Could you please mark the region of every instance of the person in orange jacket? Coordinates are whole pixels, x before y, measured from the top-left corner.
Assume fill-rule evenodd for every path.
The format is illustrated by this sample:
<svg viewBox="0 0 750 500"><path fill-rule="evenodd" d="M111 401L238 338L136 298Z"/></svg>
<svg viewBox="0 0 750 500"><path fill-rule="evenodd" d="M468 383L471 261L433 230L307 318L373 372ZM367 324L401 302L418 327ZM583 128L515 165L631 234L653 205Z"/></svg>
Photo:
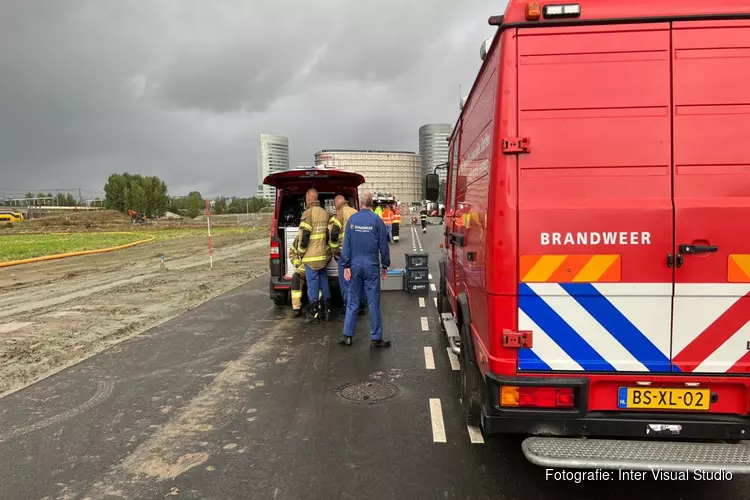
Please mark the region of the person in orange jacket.
<svg viewBox="0 0 750 500"><path fill-rule="evenodd" d="M401 213L397 205L394 210L393 222L392 227L392 238L394 242L399 242L399 236L401 220Z"/></svg>
<svg viewBox="0 0 750 500"><path fill-rule="evenodd" d="M382 213L382 218L387 230L388 238L389 242L393 242L393 238L392 227L394 217L393 212L390 207L386 205Z"/></svg>

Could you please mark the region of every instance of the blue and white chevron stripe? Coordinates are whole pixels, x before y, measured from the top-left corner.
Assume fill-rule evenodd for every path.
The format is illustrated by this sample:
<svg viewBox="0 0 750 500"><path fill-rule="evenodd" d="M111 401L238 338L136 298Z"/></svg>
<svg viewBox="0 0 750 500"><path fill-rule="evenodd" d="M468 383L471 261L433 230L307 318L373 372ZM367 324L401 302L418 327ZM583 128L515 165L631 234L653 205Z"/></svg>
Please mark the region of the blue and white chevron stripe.
<svg viewBox="0 0 750 500"><path fill-rule="evenodd" d="M520 371L586 371L609 372L670 372L671 314L671 283L523 283L519 285L519 330L533 331L533 349L519 348L518 367Z"/></svg>

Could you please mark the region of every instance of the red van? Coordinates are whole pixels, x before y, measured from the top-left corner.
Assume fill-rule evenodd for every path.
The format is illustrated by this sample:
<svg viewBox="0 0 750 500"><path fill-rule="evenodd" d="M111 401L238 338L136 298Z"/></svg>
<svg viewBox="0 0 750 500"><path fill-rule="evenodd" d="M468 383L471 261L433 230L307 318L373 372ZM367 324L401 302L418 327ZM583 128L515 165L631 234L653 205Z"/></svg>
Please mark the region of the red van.
<svg viewBox="0 0 750 500"><path fill-rule="evenodd" d="M440 264L439 310L451 346L461 359L461 402L466 423L481 425L485 433L516 433L530 435L522 449L530 461L547 467L701 469L708 471L750 472L750 448L737 443L750 437L750 140L750 11L746 0L717 0L533 2L510 0L505 15L489 19L498 29L490 44L482 46L483 63L450 139L444 251ZM428 175L428 200L438 199L436 174Z"/></svg>
<svg viewBox="0 0 750 500"><path fill-rule="evenodd" d="M276 188L276 199L270 237L270 254L269 258L270 276L269 286L270 297L277 306L282 306L290 303L291 279L295 270L288 257L288 249L298 234L301 215L305 209L305 192L314 187L318 192L321 205L331 215L335 214L334 197L339 194L346 197L350 206L359 209L358 187L366 181L360 174L320 166L315 167L292 169L271 174L264 179L264 184ZM328 265L328 278L333 291L339 289L338 280L338 269L334 259Z"/></svg>

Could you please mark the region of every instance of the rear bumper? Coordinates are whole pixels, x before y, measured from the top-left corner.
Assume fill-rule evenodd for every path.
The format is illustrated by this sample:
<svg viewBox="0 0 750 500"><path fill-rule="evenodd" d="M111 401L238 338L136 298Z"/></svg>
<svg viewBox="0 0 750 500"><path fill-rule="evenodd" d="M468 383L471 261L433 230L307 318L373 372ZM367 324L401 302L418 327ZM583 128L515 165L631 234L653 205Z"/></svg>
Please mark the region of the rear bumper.
<svg viewBox="0 0 750 500"><path fill-rule="evenodd" d="M487 434L498 434L502 433L547 436L618 437L648 439L674 439L741 440L750 438L750 418L733 415L705 414L676 414L632 412L591 412L584 406L588 398L588 383L587 379L563 378L557 379L525 377L519 378L487 375L487 398L482 413L482 427ZM499 408L498 393L501 385L523 385L527 384L555 385L575 388L579 407L569 410L527 410ZM680 426L679 433L654 431L653 424L665 424Z"/></svg>
<svg viewBox="0 0 750 500"><path fill-rule="evenodd" d="M291 289L291 280L288 280L282 277L275 276L271 276L269 282L269 290L272 297L276 294L280 293L289 292ZM328 276L329 287L338 289L339 287L338 278L336 277Z"/></svg>

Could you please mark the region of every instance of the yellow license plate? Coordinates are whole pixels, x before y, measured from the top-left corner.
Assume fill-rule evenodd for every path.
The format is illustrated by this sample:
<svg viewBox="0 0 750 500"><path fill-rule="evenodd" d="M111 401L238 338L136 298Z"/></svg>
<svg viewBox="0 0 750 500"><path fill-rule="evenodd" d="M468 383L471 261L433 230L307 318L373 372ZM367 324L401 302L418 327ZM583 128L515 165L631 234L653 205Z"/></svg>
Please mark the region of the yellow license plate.
<svg viewBox="0 0 750 500"><path fill-rule="evenodd" d="M651 388L620 387L618 393L618 407L622 409L643 409L708 411L710 407L710 389Z"/></svg>

